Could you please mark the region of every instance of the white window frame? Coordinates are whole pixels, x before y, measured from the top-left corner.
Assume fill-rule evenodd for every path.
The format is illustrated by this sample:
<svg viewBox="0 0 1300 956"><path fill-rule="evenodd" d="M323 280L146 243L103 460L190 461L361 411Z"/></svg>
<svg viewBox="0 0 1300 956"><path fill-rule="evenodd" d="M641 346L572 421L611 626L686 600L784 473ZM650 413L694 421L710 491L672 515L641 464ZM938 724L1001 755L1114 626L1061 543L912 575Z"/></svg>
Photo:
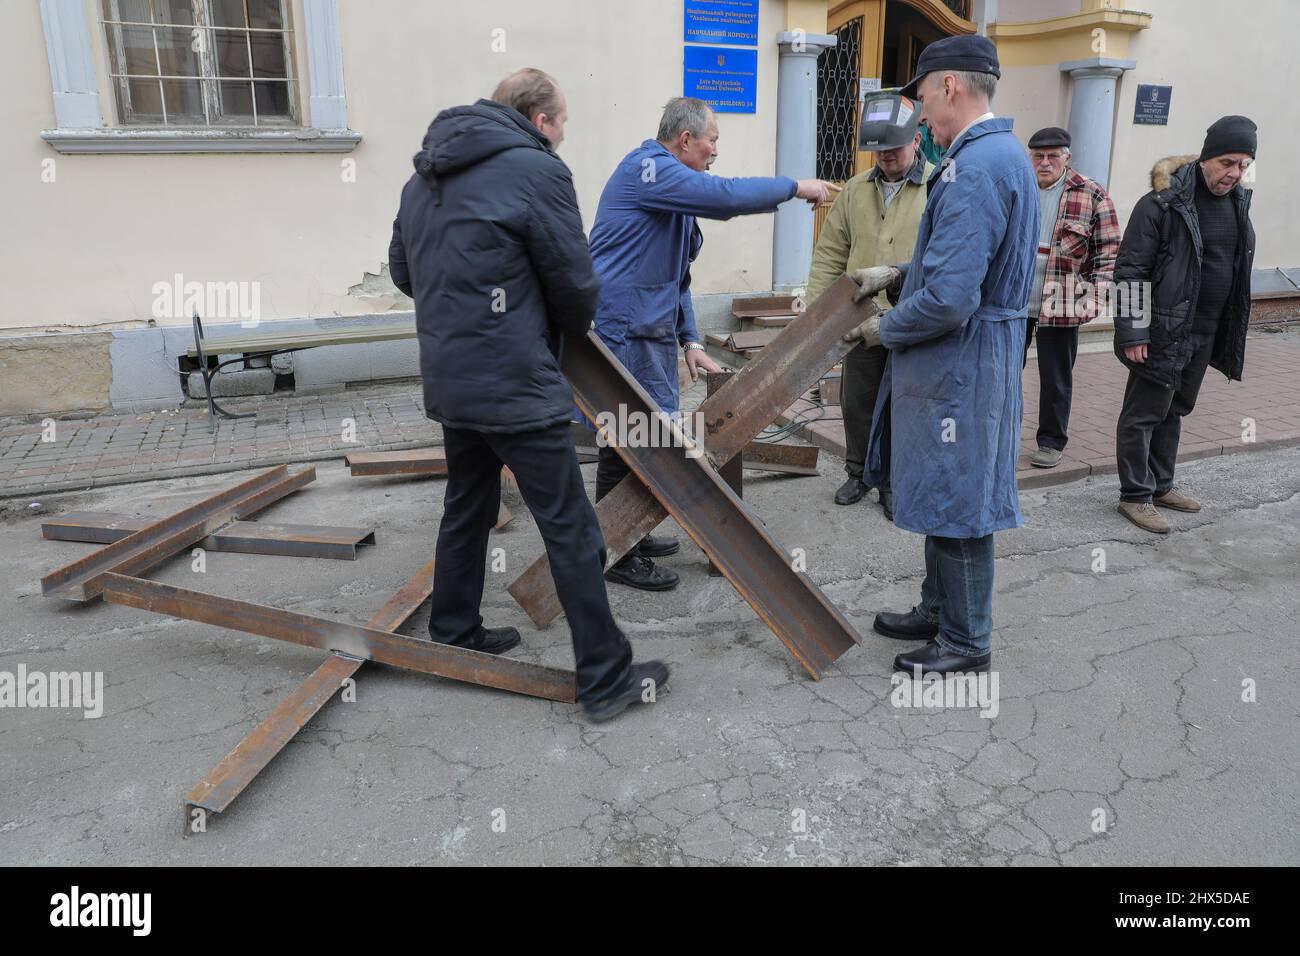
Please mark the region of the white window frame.
<svg viewBox="0 0 1300 956"><path fill-rule="evenodd" d="M251 92L252 123L236 124L214 122L213 118L224 114L224 84L229 78L218 75L216 39L220 31L234 32L228 29L214 27L210 0L198 0L203 25L194 27L194 34L203 29L208 40L195 55L202 64L198 78L204 113L203 123L172 123L169 117L165 95L160 92L162 123L127 121L126 113L133 112L129 80L142 78L121 76L113 73L113 66L125 67L120 0L108 0L111 16L101 22L109 49L110 87L117 85L118 122L124 127L177 128L265 128L296 129L302 125L299 114L297 89L299 84L293 47L294 25L292 19L292 0L279 0L284 21L281 29L273 31L249 27L243 31L251 75L252 56L251 39L254 32L280 32L287 74L283 81L288 87L289 115L263 120L259 117L255 92ZM158 55L157 36L154 30L155 59ZM259 80L250 75L249 83L254 86Z"/></svg>
<svg viewBox="0 0 1300 956"><path fill-rule="evenodd" d="M347 128L346 97L343 76L338 0L303 0L303 33L306 44L309 75L309 106L311 127L204 128L121 126L105 126L91 44L91 31L84 0L42 0L40 5L50 66L57 128L41 132L41 137L60 153L328 152L350 152L362 140L361 134Z"/></svg>

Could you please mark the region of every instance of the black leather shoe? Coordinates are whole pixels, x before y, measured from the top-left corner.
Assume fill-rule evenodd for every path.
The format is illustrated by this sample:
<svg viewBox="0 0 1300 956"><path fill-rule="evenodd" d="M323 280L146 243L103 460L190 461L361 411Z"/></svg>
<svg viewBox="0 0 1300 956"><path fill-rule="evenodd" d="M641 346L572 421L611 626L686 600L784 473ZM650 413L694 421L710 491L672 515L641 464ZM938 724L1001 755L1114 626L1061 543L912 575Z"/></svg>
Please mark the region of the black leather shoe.
<svg viewBox="0 0 1300 956"><path fill-rule="evenodd" d="M925 620L914 607L910 612L900 613L884 611L877 613L873 623L873 629L876 633L891 638L907 640L930 640L938 634L938 625Z"/></svg>
<svg viewBox="0 0 1300 956"><path fill-rule="evenodd" d="M990 668L991 654L976 656L968 656L950 653L935 642L930 642L923 647L897 655L894 662L895 671L901 671L913 674L918 666L922 675L930 673L941 674L955 673L986 672Z"/></svg>
<svg viewBox="0 0 1300 956"><path fill-rule="evenodd" d="M677 539L670 537L657 538L648 534L640 542L637 547L637 551L642 555L650 558L667 556L677 553L680 549L680 545Z"/></svg>
<svg viewBox="0 0 1300 956"><path fill-rule="evenodd" d="M627 682L610 696L594 702L582 701L582 707L589 720L599 722L608 720L623 712L630 704L638 702L653 702L667 684L670 674L669 668L660 661L650 661L631 665ZM646 684L647 679L654 684Z"/></svg>
<svg viewBox="0 0 1300 956"><path fill-rule="evenodd" d="M886 518L892 522L894 519L892 490L888 488L882 488L879 490L880 504Z"/></svg>
<svg viewBox="0 0 1300 956"><path fill-rule="evenodd" d="M480 628L480 633L469 641L452 643L438 641L433 637L434 642L447 643L451 646L493 654L500 654L511 649L520 644L521 638L519 631L512 626L502 628Z"/></svg>
<svg viewBox="0 0 1300 956"><path fill-rule="evenodd" d="M863 500L870 488L861 479L849 477L834 494L834 502L838 505L851 505Z"/></svg>
<svg viewBox="0 0 1300 956"><path fill-rule="evenodd" d="M679 584L679 575L675 572L657 567L653 561L634 552L621 560L604 573L608 581L647 591L666 591L674 589Z"/></svg>

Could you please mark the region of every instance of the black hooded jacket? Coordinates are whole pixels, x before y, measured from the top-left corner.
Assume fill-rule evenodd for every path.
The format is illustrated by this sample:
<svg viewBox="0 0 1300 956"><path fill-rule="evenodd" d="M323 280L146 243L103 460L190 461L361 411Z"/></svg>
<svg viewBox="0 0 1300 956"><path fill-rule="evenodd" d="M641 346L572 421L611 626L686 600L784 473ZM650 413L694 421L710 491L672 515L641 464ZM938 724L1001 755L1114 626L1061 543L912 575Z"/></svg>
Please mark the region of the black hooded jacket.
<svg viewBox="0 0 1300 956"><path fill-rule="evenodd" d="M520 112L488 99L443 111L434 119L414 160L416 171L403 190L389 251L390 274L397 287L414 298L426 415L447 426L487 432L516 432L539 429L569 420L573 409L572 393L558 366L563 336L584 336L593 321L599 292L569 170L547 140Z"/></svg>
<svg viewBox="0 0 1300 956"><path fill-rule="evenodd" d="M1175 387L1192 351L1191 334L1200 287L1202 242L1195 200L1196 177L1201 175L1195 155L1163 159L1152 171L1152 190L1137 202L1127 224L1113 274L1117 288L1134 289L1149 281L1151 299L1130 297L1127 310L1121 297L1115 319L1114 349L1121 362L1135 372L1165 387ZM1242 378L1250 304L1250 283L1256 237L1249 218L1251 192L1238 185L1230 193L1237 216L1239 235L1233 285L1215 339L1210 365L1236 381ZM1125 347L1148 344L1147 361L1134 364L1124 353Z"/></svg>

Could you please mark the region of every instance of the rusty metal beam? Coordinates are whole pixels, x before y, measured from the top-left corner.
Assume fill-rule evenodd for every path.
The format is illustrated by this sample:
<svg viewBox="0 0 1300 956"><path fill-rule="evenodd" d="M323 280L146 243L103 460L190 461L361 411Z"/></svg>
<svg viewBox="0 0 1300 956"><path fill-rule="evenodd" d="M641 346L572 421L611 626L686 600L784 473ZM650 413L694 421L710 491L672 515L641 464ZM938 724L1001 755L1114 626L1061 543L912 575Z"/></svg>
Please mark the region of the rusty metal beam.
<svg viewBox="0 0 1300 956"><path fill-rule="evenodd" d="M113 573L103 574L103 593L107 601L118 604L321 649L362 660L368 660L434 675L561 702L576 701L574 673L458 647L414 639L374 628L325 619Z"/></svg>
<svg viewBox="0 0 1300 956"><path fill-rule="evenodd" d="M363 665L363 661L331 654L209 773L184 796L187 834L191 808L198 807L210 813L223 813L230 805L296 734ZM367 627L390 632L397 631L432 593L434 576L434 561L430 560L367 621Z"/></svg>
<svg viewBox="0 0 1300 956"><path fill-rule="evenodd" d="M742 452L743 465L745 469L799 475L818 475L817 464L819 447L810 445L809 446L750 441Z"/></svg>
<svg viewBox="0 0 1300 956"><path fill-rule="evenodd" d="M440 446L429 448L354 454L344 457L353 477L364 477L390 475L424 475L447 476L447 466L444 449ZM596 451L594 447L581 446L576 448L580 463L589 463L596 461ZM593 434L587 430L588 439Z"/></svg>
<svg viewBox="0 0 1300 956"><path fill-rule="evenodd" d="M366 528L287 524L263 522L237 521L204 538L198 546L210 551L298 557L313 557L355 561L358 546L375 545L374 531ZM115 542L152 524L151 518L106 512L73 512L53 518L41 524L43 537L49 540L73 541L102 544Z"/></svg>
<svg viewBox="0 0 1300 956"><path fill-rule="evenodd" d="M314 467L291 475L285 465L280 465L252 477L148 526L79 560L47 574L41 581L43 594L79 601L93 600L102 592L102 579L106 573L133 574L147 570L216 531L229 522L245 517L277 501L315 479Z"/></svg>
<svg viewBox="0 0 1300 956"><path fill-rule="evenodd" d="M697 418L704 422L704 450L715 468L731 459L782 412L791 406L852 348L841 336L869 317L874 306L853 304L854 282L843 276L810 308L780 332L780 337L701 405ZM605 542L608 564L612 564L663 521L668 514L636 475L629 475L595 506ZM507 587L509 592L538 627L547 627L562 611L544 553Z"/></svg>
<svg viewBox="0 0 1300 956"><path fill-rule="evenodd" d="M448 473L444 447L438 447L382 452L355 453L344 456L352 477L367 476L412 474L444 476Z"/></svg>
<svg viewBox="0 0 1300 956"><path fill-rule="evenodd" d="M620 456L768 625L815 680L826 667L861 640L850 623L803 571L796 571L789 556L712 467L683 447L641 446L617 447ZM624 409L628 415L663 415L642 387L630 376L593 332L583 339L566 340L562 368L571 385L577 405L592 421L603 410ZM717 393L721 397L741 379L738 374Z"/></svg>

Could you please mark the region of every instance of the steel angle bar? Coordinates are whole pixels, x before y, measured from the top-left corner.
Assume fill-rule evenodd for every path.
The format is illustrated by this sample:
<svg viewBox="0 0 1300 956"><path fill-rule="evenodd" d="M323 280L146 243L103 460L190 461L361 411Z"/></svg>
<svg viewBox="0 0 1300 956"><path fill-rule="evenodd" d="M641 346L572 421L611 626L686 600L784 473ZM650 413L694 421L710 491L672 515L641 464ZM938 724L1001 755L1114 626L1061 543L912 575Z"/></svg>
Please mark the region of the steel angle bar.
<svg viewBox="0 0 1300 956"><path fill-rule="evenodd" d="M445 476L447 472L445 449L439 446L429 448L380 452L358 452L344 457L353 477L387 475L430 475Z"/></svg>
<svg viewBox="0 0 1300 956"><path fill-rule="evenodd" d="M751 441L745 447L742 453L744 469L804 475L817 475L818 446L808 446Z"/></svg>
<svg viewBox="0 0 1300 956"><path fill-rule="evenodd" d="M287 524L264 522L237 521L204 538L199 545L208 551L348 560L356 559L358 547L375 544L374 531L366 528ZM95 543L112 543L149 525L150 518L105 512L73 512L50 519L42 524L42 534L46 539Z"/></svg>
<svg viewBox="0 0 1300 956"><path fill-rule="evenodd" d="M860 640L853 627L804 572L795 570L790 558L712 467L700 459L697 448L654 446L617 447L618 453L646 486L736 588L815 680L820 678L822 670ZM628 415L663 415L645 391L636 383L593 332L585 338L566 340L562 366L580 409L592 420L604 409L625 409Z"/></svg>
<svg viewBox="0 0 1300 956"><path fill-rule="evenodd" d="M704 451L716 468L730 460L781 413L791 406L853 347L841 337L874 313L874 305L852 303L855 283L843 276L807 310L782 330L777 340L703 403L691 420L703 423ZM595 506L605 543L608 563L613 564L667 517L667 513L636 475L629 475ZM562 611L544 553L507 587L509 592L538 627L547 627Z"/></svg>
<svg viewBox="0 0 1300 956"><path fill-rule="evenodd" d="M191 807L200 807L211 813L223 813L230 805L296 734L362 666L365 661L331 654L209 773L185 795L187 834ZM432 593L434 576L434 561L430 560L367 621L367 627L390 632L398 630Z"/></svg>
<svg viewBox="0 0 1300 956"><path fill-rule="evenodd" d="M451 679L562 702L575 702L574 673L499 656L404 636L370 627L335 621L182 588L140 578L111 573L104 575L103 593L110 602L311 647Z"/></svg>
<svg viewBox="0 0 1300 956"><path fill-rule="evenodd" d="M293 492L315 479L314 467L291 475L284 464L252 477L137 531L72 563L47 574L41 581L43 594L81 601L94 599L102 592L101 579L105 573L134 574L147 570L234 520L248 516Z"/></svg>

